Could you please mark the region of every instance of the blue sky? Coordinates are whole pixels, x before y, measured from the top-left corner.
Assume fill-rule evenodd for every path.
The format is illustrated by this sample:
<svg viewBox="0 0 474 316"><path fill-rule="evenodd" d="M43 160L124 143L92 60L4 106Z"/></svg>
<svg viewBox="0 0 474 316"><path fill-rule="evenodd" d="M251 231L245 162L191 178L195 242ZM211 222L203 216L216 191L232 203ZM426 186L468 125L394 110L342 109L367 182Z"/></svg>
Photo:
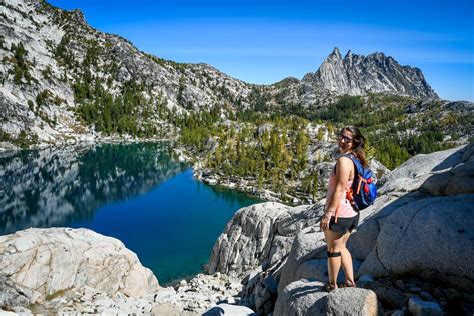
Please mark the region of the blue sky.
<svg viewBox="0 0 474 316"><path fill-rule="evenodd" d="M141 50L163 58L181 62L202 62L212 65L227 74L250 83L270 84L291 76L301 79L307 72L314 72L336 46L344 56L350 48L355 54L367 55L374 52L382 52L396 60L401 64L420 68L431 87L443 98L450 100L474 100L474 1L336 1L210 1L153 1L137 0L133 1L53 0L52 4L65 9L77 8L83 11L89 24L102 31L120 35L128 39Z"/></svg>

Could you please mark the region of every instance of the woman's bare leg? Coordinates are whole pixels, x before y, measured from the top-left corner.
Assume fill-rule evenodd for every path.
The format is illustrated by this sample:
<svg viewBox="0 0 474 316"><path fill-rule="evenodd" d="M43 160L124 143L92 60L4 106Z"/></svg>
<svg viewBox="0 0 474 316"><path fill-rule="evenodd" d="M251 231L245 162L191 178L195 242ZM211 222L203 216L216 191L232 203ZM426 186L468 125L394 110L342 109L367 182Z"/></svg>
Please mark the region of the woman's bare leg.
<svg viewBox="0 0 474 316"><path fill-rule="evenodd" d="M324 231L325 237L327 243L328 255L327 266L328 264L328 273L329 283L332 288L337 288L337 276L341 267L341 249L343 245L343 238L338 234L328 229Z"/></svg>
<svg viewBox="0 0 474 316"><path fill-rule="evenodd" d="M340 239L342 239L341 256L341 262L345 275L345 281L346 285L351 286L355 286L352 257L349 251L346 247L347 242L350 236L350 232L348 232Z"/></svg>

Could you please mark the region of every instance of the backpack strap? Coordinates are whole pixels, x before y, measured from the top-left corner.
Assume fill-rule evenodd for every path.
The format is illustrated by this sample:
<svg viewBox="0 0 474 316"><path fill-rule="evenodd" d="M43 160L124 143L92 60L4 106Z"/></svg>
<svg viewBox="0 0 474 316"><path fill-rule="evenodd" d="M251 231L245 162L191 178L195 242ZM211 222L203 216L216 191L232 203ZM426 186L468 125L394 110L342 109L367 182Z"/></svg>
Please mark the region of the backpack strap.
<svg viewBox="0 0 474 316"><path fill-rule="evenodd" d="M360 161L356 156L351 153L348 153L341 156L342 157L346 157L352 160L356 168L355 167L355 171L360 175L361 174L363 174L363 167Z"/></svg>
<svg viewBox="0 0 474 316"><path fill-rule="evenodd" d="M371 183L371 180L367 181L362 175L364 174L364 168L362 165L362 164L358 158L354 155L349 153L349 154L342 155L349 158L353 161L353 162L356 167L356 170L358 174L358 176L360 180L358 183L355 194L359 194L361 187L362 183Z"/></svg>
<svg viewBox="0 0 474 316"><path fill-rule="evenodd" d="M353 185L350 189L346 189L346 197L352 206L354 207L355 202L354 201L353 195L355 194L359 194L362 181L358 181L358 187L354 189L354 184L356 181L357 177L361 179L361 174L363 174L363 167L360 161L355 155L351 153L346 153L348 154L341 155L341 157L345 157L351 159L355 167L354 170L355 172L353 181Z"/></svg>

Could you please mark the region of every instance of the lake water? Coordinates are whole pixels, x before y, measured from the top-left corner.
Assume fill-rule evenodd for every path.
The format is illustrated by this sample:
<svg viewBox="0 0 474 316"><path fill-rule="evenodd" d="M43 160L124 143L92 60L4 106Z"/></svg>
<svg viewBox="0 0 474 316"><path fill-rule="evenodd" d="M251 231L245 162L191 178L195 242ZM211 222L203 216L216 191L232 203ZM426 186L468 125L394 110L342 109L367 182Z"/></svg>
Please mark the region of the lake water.
<svg viewBox="0 0 474 316"><path fill-rule="evenodd" d="M0 157L0 235L7 234L30 227L85 227L102 234L120 239L126 246L137 254L142 264L153 271L161 284L163 284L199 273L208 261L213 244L235 212L242 207L259 202L240 192L209 186L192 178L192 170L187 164L179 162L173 155L170 142L133 144L107 144L92 146L81 146L24 151L11 155Z"/></svg>

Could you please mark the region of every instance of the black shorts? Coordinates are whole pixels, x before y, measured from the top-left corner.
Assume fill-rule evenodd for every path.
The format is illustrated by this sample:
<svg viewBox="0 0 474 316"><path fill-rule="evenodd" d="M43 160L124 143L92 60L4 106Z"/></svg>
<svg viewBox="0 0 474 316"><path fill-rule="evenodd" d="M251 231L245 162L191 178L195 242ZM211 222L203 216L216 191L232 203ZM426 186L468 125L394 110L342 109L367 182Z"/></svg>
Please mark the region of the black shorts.
<svg viewBox="0 0 474 316"><path fill-rule="evenodd" d="M329 223L329 229L341 235L341 236L345 234L347 231L352 232L353 229L357 228L359 221L359 213L355 216L350 218L344 218L338 217L337 223L335 223L335 218L336 217L332 216Z"/></svg>

